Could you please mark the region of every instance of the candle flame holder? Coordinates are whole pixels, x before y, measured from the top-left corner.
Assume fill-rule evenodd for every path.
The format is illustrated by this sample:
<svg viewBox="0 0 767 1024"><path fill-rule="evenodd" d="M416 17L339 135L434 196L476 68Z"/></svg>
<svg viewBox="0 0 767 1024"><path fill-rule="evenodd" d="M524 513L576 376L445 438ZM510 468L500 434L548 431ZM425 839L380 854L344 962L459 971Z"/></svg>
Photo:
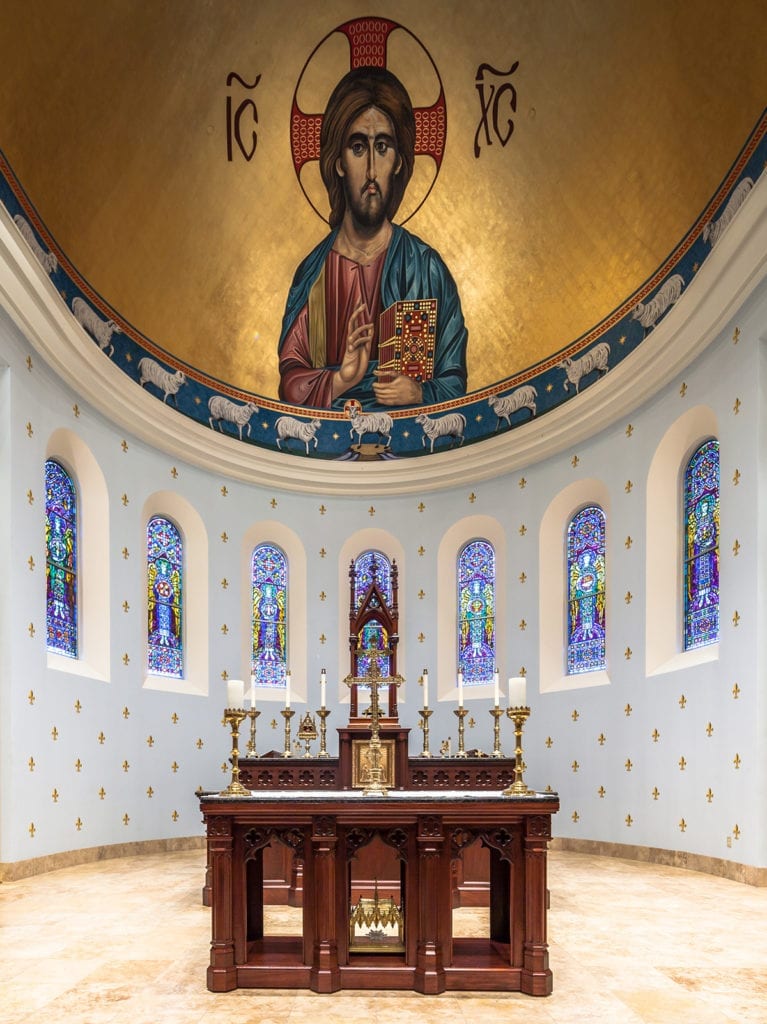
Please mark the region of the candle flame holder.
<svg viewBox="0 0 767 1024"><path fill-rule="evenodd" d="M468 756L465 750L465 724L464 720L468 713L468 709L459 706L453 713L458 717L458 749L455 756L458 758L465 758Z"/></svg>
<svg viewBox="0 0 767 1024"><path fill-rule="evenodd" d="M509 707L506 711L507 716L513 720L515 728L515 750L514 781L507 789L502 792L502 796L522 796L535 792L528 788L523 779L523 773L526 767L523 759L522 736L524 723L529 718L531 711L530 707Z"/></svg>
<svg viewBox="0 0 767 1024"><path fill-rule="evenodd" d="M320 720L319 730L320 738L320 749L318 753L318 758L329 758L330 756L326 748L326 719L330 714L330 710L325 707L318 709L317 714Z"/></svg>
<svg viewBox="0 0 767 1024"><path fill-rule="evenodd" d="M493 733L494 739L491 757L500 758L504 756L501 748L500 739L500 721L504 714L504 710L497 706L490 709L490 713L494 720L493 727Z"/></svg>
<svg viewBox="0 0 767 1024"><path fill-rule="evenodd" d="M432 756L429 747L429 719L434 712L425 705L419 712L422 721L423 741L422 751L419 755L420 757L427 758Z"/></svg>
<svg viewBox="0 0 767 1024"><path fill-rule="evenodd" d="M295 711L290 708L283 708L281 713L285 720L285 729L284 748L282 756L286 758L292 757L291 744L291 729L290 720L295 715Z"/></svg>
<svg viewBox="0 0 767 1024"><path fill-rule="evenodd" d="M247 713L244 709L227 708L224 712L223 723L229 725L231 729L232 749L230 759L232 766L232 778L228 787L218 795L222 796L233 796L250 795L249 791L242 784L239 780L239 752L238 748L239 728Z"/></svg>

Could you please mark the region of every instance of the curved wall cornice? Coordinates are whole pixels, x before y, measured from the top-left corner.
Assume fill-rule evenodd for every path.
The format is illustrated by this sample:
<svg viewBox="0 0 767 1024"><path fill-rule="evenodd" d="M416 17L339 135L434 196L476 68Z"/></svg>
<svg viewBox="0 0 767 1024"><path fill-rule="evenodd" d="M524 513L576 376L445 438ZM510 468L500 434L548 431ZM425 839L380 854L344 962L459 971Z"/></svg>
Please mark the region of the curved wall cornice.
<svg viewBox="0 0 767 1024"><path fill-rule="evenodd" d="M218 475L288 491L333 495L393 495L440 490L469 480L476 482L537 463L594 434L641 405L706 349L767 275L767 186L763 176L755 185L749 199L674 306L638 349L577 398L513 430L468 447L430 456L425 470L423 460L397 460L378 463L346 463L303 459L242 444L191 421L138 387L126 384L125 375L80 330L54 286L24 244L6 211L0 206L0 300L31 345L66 383L105 417L152 446Z"/></svg>

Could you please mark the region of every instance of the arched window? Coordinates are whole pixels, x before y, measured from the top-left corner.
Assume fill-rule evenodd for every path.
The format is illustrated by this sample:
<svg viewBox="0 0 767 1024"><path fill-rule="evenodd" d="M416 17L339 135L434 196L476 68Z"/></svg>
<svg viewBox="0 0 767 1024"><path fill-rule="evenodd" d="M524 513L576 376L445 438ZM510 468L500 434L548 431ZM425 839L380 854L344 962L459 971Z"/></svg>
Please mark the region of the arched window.
<svg viewBox="0 0 767 1024"><path fill-rule="evenodd" d="M686 468L684 478L684 649L688 650L717 642L719 638L719 441L711 439L705 442L694 452Z"/></svg>
<svg viewBox="0 0 767 1024"><path fill-rule="evenodd" d="M78 657L78 554L77 497L74 481L59 462L49 459L45 464L46 506L46 590L47 650L73 659Z"/></svg>
<svg viewBox="0 0 767 1024"><path fill-rule="evenodd" d="M388 605L392 604L392 564L384 553L370 549L362 552L354 561L354 596L355 608L359 608L372 583L375 581L381 594ZM364 625L358 638L357 650L385 650L389 648L389 639L386 628L373 618ZM372 661L371 655L357 654L356 669L358 676L369 675ZM380 655L378 659L378 671L383 676L388 676L390 672L390 655Z"/></svg>
<svg viewBox="0 0 767 1024"><path fill-rule="evenodd" d="M286 686L287 658L287 602L288 568L287 557L281 549L272 544L264 543L254 548L251 565L252 619L252 644L251 671L257 686Z"/></svg>
<svg viewBox="0 0 767 1024"><path fill-rule="evenodd" d="M183 678L183 541L179 530L171 520L162 516L153 516L147 523L147 604L148 616L147 663L148 673L176 678Z"/></svg>
<svg viewBox="0 0 767 1024"><path fill-rule="evenodd" d="M599 506L593 505L582 509L571 519L567 532L568 620L567 645L567 674L578 674L606 669L605 594L605 514Z"/></svg>
<svg viewBox="0 0 767 1024"><path fill-rule="evenodd" d="M458 671L462 673L464 685L488 683L493 680L496 661L495 610L495 550L487 540L474 540L465 545L460 552L458 560Z"/></svg>

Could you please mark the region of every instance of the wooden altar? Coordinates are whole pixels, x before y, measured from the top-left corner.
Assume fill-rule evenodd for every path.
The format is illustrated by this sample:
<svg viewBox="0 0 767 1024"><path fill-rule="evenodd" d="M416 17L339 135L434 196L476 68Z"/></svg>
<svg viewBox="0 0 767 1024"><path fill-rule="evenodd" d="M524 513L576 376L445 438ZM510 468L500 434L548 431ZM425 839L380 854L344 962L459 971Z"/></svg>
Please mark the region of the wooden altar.
<svg viewBox="0 0 767 1024"><path fill-rule="evenodd" d="M371 797L356 791L265 791L249 797L202 794L200 800L208 836L208 859L212 885L212 941L207 983L212 992L240 988L307 988L324 994L343 989L409 989L433 995L448 990L520 991L532 995L548 995L553 990L546 937L546 856L552 816L560 806L555 793L503 798L499 792L472 790L462 792L406 791ZM356 952L350 943L351 871L355 854L375 837L393 849L401 865L403 944L400 952ZM265 936L263 913L263 850L272 843L289 847L304 864L302 934L293 936ZM476 839L489 849L491 898L489 935L482 938L456 938L452 932L452 865Z"/></svg>

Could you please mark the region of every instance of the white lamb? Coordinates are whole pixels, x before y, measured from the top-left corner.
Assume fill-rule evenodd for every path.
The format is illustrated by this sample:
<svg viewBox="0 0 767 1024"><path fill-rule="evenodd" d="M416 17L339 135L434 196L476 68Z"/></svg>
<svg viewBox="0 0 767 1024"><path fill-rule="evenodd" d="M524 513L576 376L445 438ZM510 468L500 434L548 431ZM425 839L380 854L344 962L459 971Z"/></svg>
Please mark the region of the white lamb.
<svg viewBox="0 0 767 1024"><path fill-rule="evenodd" d="M508 426L511 427L510 418L515 411L526 408L531 411L531 418L535 416L537 409L536 405L537 391L533 385L525 385L506 395L491 395L488 399L489 406L497 415L496 432L500 427L502 419L506 420Z"/></svg>
<svg viewBox="0 0 767 1024"><path fill-rule="evenodd" d="M567 357L556 365L565 370L567 379L563 383L564 390L569 390L569 382L574 385L576 394L578 393L581 379L594 370L603 375L609 370L608 363L610 348L609 343L603 342L598 344L579 358L575 359Z"/></svg>
<svg viewBox="0 0 767 1024"><path fill-rule="evenodd" d="M22 215L18 214L13 218L20 232L32 251L34 255L48 274L56 272L58 265L56 257L53 253L44 249L38 241L34 230L29 222Z"/></svg>
<svg viewBox="0 0 767 1024"><path fill-rule="evenodd" d="M460 413L449 413L439 418L432 419L425 413L421 413L415 419L415 423L421 425L423 432L422 445L425 445L427 437L431 440L430 452L434 453L434 441L441 437L452 437L459 441L459 445L463 444L466 421L465 416Z"/></svg>
<svg viewBox="0 0 767 1024"><path fill-rule="evenodd" d="M674 274L665 281L652 298L644 302L637 303L632 312L632 318L639 321L646 331L653 328L660 317L673 305L678 301L684 287L684 278L679 274Z"/></svg>
<svg viewBox="0 0 767 1024"><path fill-rule="evenodd" d="M242 433L243 427L247 426L247 436L251 436L250 418L258 411L258 406L251 402L241 405L233 402L223 396L215 395L208 402L209 414L209 425L214 429L216 423L228 422L238 427L240 440L242 440ZM223 425L218 427L223 433Z"/></svg>
<svg viewBox="0 0 767 1024"><path fill-rule="evenodd" d="M315 450L318 445L316 434L321 426L321 421L317 418L304 422L289 416L282 416L276 422L275 427L277 435L277 447L281 450L281 442L291 437L305 442L306 454L308 455L310 443L313 439Z"/></svg>
<svg viewBox="0 0 767 1024"><path fill-rule="evenodd" d="M154 360L148 357L144 357L138 362L139 376L139 383L142 387L147 383L152 383L164 393L163 402L165 403L169 395L173 397L174 404L177 405L176 395L181 386L185 383L186 379L182 371L178 370L174 373L170 373Z"/></svg>
<svg viewBox="0 0 767 1024"><path fill-rule="evenodd" d="M747 177L740 182L733 192L719 218L715 221L709 221L704 226L702 236L704 242L710 241L712 248L716 245L725 230L731 222L751 190L754 183L752 179Z"/></svg>
<svg viewBox="0 0 767 1024"><path fill-rule="evenodd" d="M87 332L94 337L103 352L109 347L108 356L113 356L114 346L111 341L113 333L121 333L121 329L113 319L103 320L80 296L72 299L72 310L75 318Z"/></svg>
<svg viewBox="0 0 767 1024"><path fill-rule="evenodd" d="M393 420L388 414L379 412L369 413L364 413L352 407L349 412L349 416L351 423L350 437L357 433L359 443L365 434L374 433L386 438L386 444L390 444L393 427Z"/></svg>

